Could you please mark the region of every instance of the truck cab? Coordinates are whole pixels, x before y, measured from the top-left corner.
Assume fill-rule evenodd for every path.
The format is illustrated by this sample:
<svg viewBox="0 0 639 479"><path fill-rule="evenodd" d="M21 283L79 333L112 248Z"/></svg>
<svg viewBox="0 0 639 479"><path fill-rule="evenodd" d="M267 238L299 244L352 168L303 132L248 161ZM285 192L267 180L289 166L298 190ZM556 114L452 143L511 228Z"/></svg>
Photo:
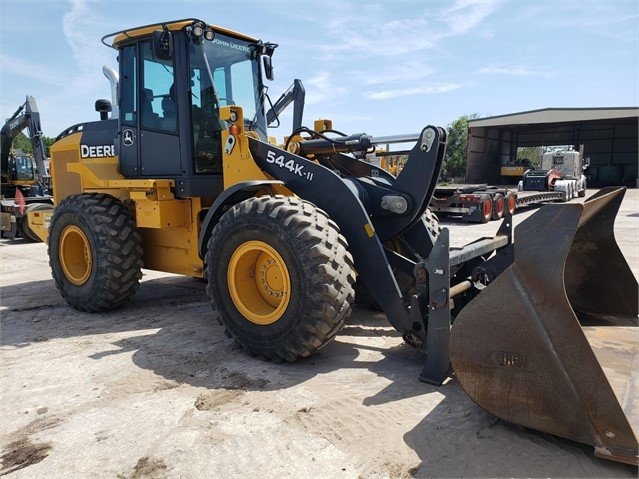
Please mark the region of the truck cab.
<svg viewBox="0 0 639 479"><path fill-rule="evenodd" d="M561 173L562 178L567 179L580 179L583 174L583 170L588 166L589 159L583 160L583 151L576 151L571 148L567 150L552 151L542 154L541 169L544 170L548 170L553 169Z"/></svg>
<svg viewBox="0 0 639 479"><path fill-rule="evenodd" d="M583 171L589 166L589 158L583 159L583 145L580 146L580 150L576 151L572 145L568 146L550 147L542 154L540 169L528 171L518 185L518 191L556 191L563 192L565 202L576 196L584 197L586 190L586 178Z"/></svg>

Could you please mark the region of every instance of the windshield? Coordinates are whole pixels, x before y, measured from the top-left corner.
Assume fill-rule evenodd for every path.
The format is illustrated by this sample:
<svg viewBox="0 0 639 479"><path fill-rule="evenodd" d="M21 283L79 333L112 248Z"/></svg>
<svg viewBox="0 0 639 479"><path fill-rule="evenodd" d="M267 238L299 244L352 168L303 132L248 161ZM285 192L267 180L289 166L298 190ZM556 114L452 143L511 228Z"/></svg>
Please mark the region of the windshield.
<svg viewBox="0 0 639 479"><path fill-rule="evenodd" d="M16 156L15 159L16 179L26 181L35 179L34 165L32 157L26 156Z"/></svg>
<svg viewBox="0 0 639 479"><path fill-rule="evenodd" d="M256 131L265 140L267 136L266 123L263 105L262 85L260 79L259 56L256 52L255 44L247 41L234 38L217 32L215 38L211 41L202 40L201 44L190 44L192 102L194 106L205 110L209 108L217 109L221 106L237 105L242 107L247 128Z"/></svg>

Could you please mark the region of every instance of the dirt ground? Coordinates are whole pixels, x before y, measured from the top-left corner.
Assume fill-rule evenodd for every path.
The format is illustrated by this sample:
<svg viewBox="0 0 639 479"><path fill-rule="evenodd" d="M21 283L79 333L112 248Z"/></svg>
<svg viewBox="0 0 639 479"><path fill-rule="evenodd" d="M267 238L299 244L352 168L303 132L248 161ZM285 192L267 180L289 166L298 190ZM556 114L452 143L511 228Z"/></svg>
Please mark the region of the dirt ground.
<svg viewBox="0 0 639 479"><path fill-rule="evenodd" d="M237 478L575 477L637 477L637 468L592 457L592 448L504 422L483 411L468 398L453 379L439 388L417 381L424 359L397 336L382 314L356 308L349 323L332 343L310 359L291 364L264 363L235 348L210 310L202 281L145 270L139 293L122 309L98 316L69 309L58 294L50 274L45 245L18 241L0 240L0 416L1 475L14 478ZM629 190L615 225L619 242L636 276L639 272L639 190ZM498 224L469 225L447 220L456 246L495 232ZM531 212L517 213L517 223Z"/></svg>

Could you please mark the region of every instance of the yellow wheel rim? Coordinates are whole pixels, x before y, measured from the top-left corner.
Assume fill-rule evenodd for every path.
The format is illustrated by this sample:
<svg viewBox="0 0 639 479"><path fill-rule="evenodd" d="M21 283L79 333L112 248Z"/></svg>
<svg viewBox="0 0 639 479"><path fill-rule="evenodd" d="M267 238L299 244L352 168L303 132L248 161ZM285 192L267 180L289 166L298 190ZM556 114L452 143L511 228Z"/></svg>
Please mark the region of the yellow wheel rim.
<svg viewBox="0 0 639 479"><path fill-rule="evenodd" d="M81 229L73 225L69 225L63 230L59 244L59 253L60 261L64 274L71 283L75 285L83 285L88 279L92 270L92 255L90 245L87 237Z"/></svg>
<svg viewBox="0 0 639 479"><path fill-rule="evenodd" d="M291 286L290 276L285 263L280 254L270 245L261 241L249 241L240 245L233 253L230 259L227 271L227 278L231 299L240 313L251 322L260 325L266 325L271 324L279 320L286 310L290 300Z"/></svg>

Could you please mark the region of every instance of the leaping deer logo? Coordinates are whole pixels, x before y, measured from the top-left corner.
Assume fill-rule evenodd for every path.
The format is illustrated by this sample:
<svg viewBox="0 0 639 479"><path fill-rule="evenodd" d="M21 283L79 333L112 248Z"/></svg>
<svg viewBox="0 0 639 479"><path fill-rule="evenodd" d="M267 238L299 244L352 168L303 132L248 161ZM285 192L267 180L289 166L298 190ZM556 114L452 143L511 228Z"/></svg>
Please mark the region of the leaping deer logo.
<svg viewBox="0 0 639 479"><path fill-rule="evenodd" d="M132 146L134 142L133 131L129 129L123 131L123 144L126 146Z"/></svg>

